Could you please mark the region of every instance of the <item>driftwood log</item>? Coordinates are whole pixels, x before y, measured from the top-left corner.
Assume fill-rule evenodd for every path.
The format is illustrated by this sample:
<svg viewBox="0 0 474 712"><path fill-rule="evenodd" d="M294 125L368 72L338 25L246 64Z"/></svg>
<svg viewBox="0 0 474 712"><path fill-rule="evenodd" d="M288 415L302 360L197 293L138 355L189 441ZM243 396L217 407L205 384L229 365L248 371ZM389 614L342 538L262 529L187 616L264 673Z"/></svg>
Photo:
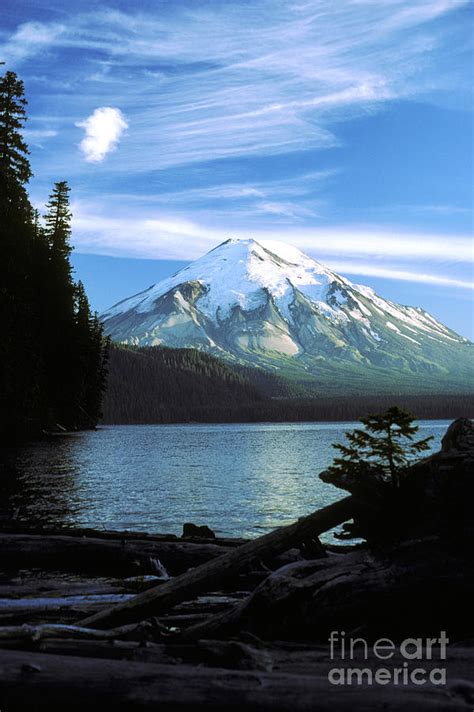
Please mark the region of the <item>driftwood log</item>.
<svg viewBox="0 0 474 712"><path fill-rule="evenodd" d="M21 650L43 653L84 657L114 659L157 664L189 664L238 670L271 670L273 666L272 651L266 648L252 646L240 641L201 640L193 644L157 643L143 639L151 634L147 629L143 630L135 626L125 626L121 628L136 628L128 633L120 629L110 630L110 635L94 636L90 634L90 629L80 635L87 637L74 637L41 637L37 639L25 636L0 639L0 647L4 649ZM63 626L63 635L67 635L67 626ZM106 632L95 630L97 634Z"/></svg>
<svg viewBox="0 0 474 712"><path fill-rule="evenodd" d="M23 598L19 599L15 598L0 599L0 619L4 622L7 617L24 619L28 617L36 619L49 619L53 616L67 616L70 621L76 619L79 613L86 615L106 606L114 605L124 600L132 598L132 594L116 594L76 596Z"/></svg>
<svg viewBox="0 0 474 712"><path fill-rule="evenodd" d="M158 541L127 539L119 540L58 535L48 535L0 533L0 570L36 567L76 572L99 573L103 575L130 575L138 572L155 573L158 560L171 575L177 575L192 567L198 566L220 555L229 548L213 543L182 541Z"/></svg>
<svg viewBox="0 0 474 712"><path fill-rule="evenodd" d="M133 624L109 630L88 629L72 625L52 624L37 625L7 626L0 627L0 642L11 640L27 640L35 642L48 638L58 638L98 640L110 640L114 639L131 640L143 640L144 636L163 628L147 622L137 624Z"/></svg>
<svg viewBox="0 0 474 712"><path fill-rule="evenodd" d="M5 533L38 535L45 536L65 536L122 541L138 541L180 543L184 538L170 533L153 533L141 531L96 529L88 527L58 527L47 524L31 524L16 520L1 520L1 531ZM190 536L185 537L187 542L203 543L207 542L226 547L238 546L246 541L242 538L220 537Z"/></svg>
<svg viewBox="0 0 474 712"><path fill-rule="evenodd" d="M156 614L182 601L191 599L200 594L214 589L231 577L249 569L255 562L270 556L276 556L299 544L328 530L353 517L358 508L357 500L351 496L319 510L303 518L291 525L271 532L232 550L221 556L158 586L137 595L134 599L100 612L83 620L80 625L104 628L140 620Z"/></svg>
<svg viewBox="0 0 474 712"><path fill-rule="evenodd" d="M274 572L245 599L231 608L189 628L181 634L181 639L223 638L247 631L266 640L326 640L332 630L356 631L369 639L388 637L394 640L417 636L437 636L441 630L446 630L453 641L474 636L474 621L471 614L474 595L474 561L470 549L455 548L435 537L422 541L408 542L395 548L376 551L363 550L315 561L293 563Z"/></svg>
<svg viewBox="0 0 474 712"><path fill-rule="evenodd" d="M176 665L165 665L80 657L69 657L7 650L0 652L0 703L7 712L23 712L28 709L38 712L54 709L67 709L73 711L112 709L116 712L163 709L168 712L201 709L231 712L309 712L351 712L355 710L404 712L417 711L461 712L472 710L474 689L469 680L458 678L454 669L447 687L400 685L364 686L363 695L360 685L330 686L325 669L320 675L317 665L309 667L304 674L289 674L284 672L246 671Z"/></svg>
<svg viewBox="0 0 474 712"><path fill-rule="evenodd" d="M93 578L85 580L84 582L75 582L68 580L58 580L53 578L33 580L26 582L12 582L10 578L7 583L0 584L0 599L29 597L54 596L58 597L65 596L96 595L117 594L130 592L133 581L139 581L143 579L145 584L150 577L139 576L130 579L100 582ZM130 584L126 584L129 580Z"/></svg>

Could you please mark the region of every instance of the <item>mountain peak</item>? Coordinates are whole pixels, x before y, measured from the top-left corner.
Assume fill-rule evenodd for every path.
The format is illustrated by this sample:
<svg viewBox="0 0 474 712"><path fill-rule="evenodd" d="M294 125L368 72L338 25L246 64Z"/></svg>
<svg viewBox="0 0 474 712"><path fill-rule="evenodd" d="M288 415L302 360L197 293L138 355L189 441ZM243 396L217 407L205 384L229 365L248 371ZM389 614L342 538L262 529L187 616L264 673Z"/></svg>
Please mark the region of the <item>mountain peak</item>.
<svg viewBox="0 0 474 712"><path fill-rule="evenodd" d="M328 364L345 363L432 372L444 357L438 354L439 349L447 353L452 346L466 345L467 341L453 332L419 307L406 307L383 299L370 288L353 284L291 245L275 241L231 237L171 277L116 305L103 315L106 330L115 340L135 344L202 348L221 356L275 368L280 358L292 357L295 367L317 372L325 360ZM446 373L451 367L452 355L440 369Z"/></svg>
<svg viewBox="0 0 474 712"><path fill-rule="evenodd" d="M153 286L146 291L116 305L103 316L108 318L131 307L142 313L149 311L157 299L181 284L192 281L202 285L206 294L200 297L199 308L210 320L218 321L228 316L234 307L238 306L245 310L257 307L259 303L265 302L269 294L276 300L285 318L289 318L288 306L293 296L293 289L296 285L309 299L322 301L331 282L342 282L342 279L294 247L273 241L258 242L250 238L230 238L219 245L171 277Z"/></svg>
<svg viewBox="0 0 474 712"><path fill-rule="evenodd" d="M262 253L263 248L261 244L252 238L241 238L231 237L218 245L212 249L196 261L196 263L212 255L214 260L218 254L225 254L227 258L235 259L237 260L249 255L254 251Z"/></svg>
<svg viewBox="0 0 474 712"><path fill-rule="evenodd" d="M210 251L211 252L216 250L227 245L230 246L235 245L250 246L254 244L258 244L256 240L252 238L245 238L231 237L221 243Z"/></svg>
<svg viewBox="0 0 474 712"><path fill-rule="evenodd" d="M196 261L197 262L211 254L215 258L218 253L225 254L227 258L238 260L243 258L252 256L252 254L264 259L270 260L276 257L282 259L281 255L273 254L270 248L271 243L277 245L270 240L267 247L264 242L260 242L252 238L241 238L231 237L218 245ZM284 247L283 243L278 243Z"/></svg>
<svg viewBox="0 0 474 712"><path fill-rule="evenodd" d="M232 237L221 243L193 264L197 264L203 259L212 254L214 258L217 253L225 254L226 259L236 260L255 257L263 261L269 261L278 264L280 269L284 269L284 265L309 269L314 273L325 275L331 280L348 281L337 275L317 261L307 255L295 246L280 241L268 239L258 241L252 238L240 238Z"/></svg>

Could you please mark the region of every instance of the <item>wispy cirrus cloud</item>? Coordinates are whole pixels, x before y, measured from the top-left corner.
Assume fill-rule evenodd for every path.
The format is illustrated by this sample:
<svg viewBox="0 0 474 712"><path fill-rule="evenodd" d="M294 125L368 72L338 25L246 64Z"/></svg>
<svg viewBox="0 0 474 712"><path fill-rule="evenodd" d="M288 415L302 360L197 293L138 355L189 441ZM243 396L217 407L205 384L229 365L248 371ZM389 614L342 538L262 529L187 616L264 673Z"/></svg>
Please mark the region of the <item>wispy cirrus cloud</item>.
<svg viewBox="0 0 474 712"><path fill-rule="evenodd" d="M141 9L125 12L105 7L97 11L69 13L61 23L29 22L22 24L0 49L7 60L18 64L47 50L85 52L83 72L75 66L76 82L100 82L102 91L113 95L126 78L128 90L123 108L134 121L134 134L127 146L128 167L143 170L225 158L268 155L333 147L340 143L332 120L374 111L385 103L433 89L433 75L426 75L427 56L439 42L439 30L430 23L466 4L467 0L434 0L373 2L318 0L306 3L267 0L257 3L216 3L211 0L207 3L181 2L155 12ZM443 86L442 73L435 81Z"/></svg>
<svg viewBox="0 0 474 712"><path fill-rule="evenodd" d="M85 129L85 136L80 144L80 148L87 162L94 163L98 163L104 160L107 154L115 150L124 131L128 128L128 124L120 110L116 108L108 107L99 107L88 118L83 121L75 123L77 127Z"/></svg>
<svg viewBox="0 0 474 712"><path fill-rule="evenodd" d="M23 136L29 144L43 149L45 140L57 136L57 131L53 129L25 129L23 132Z"/></svg>
<svg viewBox="0 0 474 712"><path fill-rule="evenodd" d="M76 247L81 251L124 256L193 259L231 235L288 241L342 272L465 288L465 267L472 257L470 237L463 235L466 198L453 176L457 171L441 165L439 183L433 184L431 164L422 165L430 153L451 155L450 135L435 133L430 118L412 122L399 108L426 102L437 106L458 86L466 90L466 65L458 61L467 23L462 14L469 0L270 0L248 1L192 0L156 4L138 0L125 12L102 4L92 12L89 1L50 0L60 21L47 22L42 14L9 33L0 31L0 56L27 77L40 100L31 103L39 130L56 130L55 146L62 146L34 172L51 181L66 174L83 201L74 206ZM123 115L110 124L93 119L98 107L119 107L132 127L114 156L111 152L124 131ZM383 108L394 120L374 137L372 130ZM352 119L372 118L352 134L344 130ZM412 156L426 135L431 136L416 166ZM88 132L82 143L83 156L77 150L78 124ZM394 149L383 152L379 135ZM87 201L100 192L101 206ZM88 163L103 163L98 171L91 171ZM391 131L402 123L404 128L395 137ZM366 147L365 154L357 150L359 142ZM411 179L421 170L416 187ZM376 177L367 177L367 164ZM380 163L371 160L380 152Z"/></svg>
<svg viewBox="0 0 474 712"><path fill-rule="evenodd" d="M20 24L16 30L0 45L0 55L4 61L7 61L10 67L20 65L26 60L48 50L55 44L63 30L63 26L57 23L48 24L37 21L29 21Z"/></svg>
<svg viewBox="0 0 474 712"><path fill-rule="evenodd" d="M179 190L158 190L153 193L145 191L138 193L123 193L113 194L109 197L116 203L121 204L127 202L133 205L140 204L150 210L157 206L164 209L183 210L187 215L191 211L203 219L207 216L216 219L233 221L237 216L241 221L244 217L257 220L271 216L292 219L298 222L306 218L318 217L326 202L320 198L316 199L313 194L332 181L338 173L337 169L322 171L312 171L282 178L257 181L251 180L239 183L225 182L214 185L206 185L196 188L183 188Z"/></svg>
<svg viewBox="0 0 474 712"><path fill-rule="evenodd" d="M411 204L385 205L382 210L386 213L398 213L402 212L409 213L427 214L444 216L463 215L467 215L472 214L472 210L468 207L442 203L436 204Z"/></svg>
<svg viewBox="0 0 474 712"><path fill-rule="evenodd" d="M117 256L127 256L156 259L195 259L230 237L251 237L263 243L276 240L292 244L341 273L345 273L470 289L474 287L472 280L449 275L446 245L449 244L450 261L468 264L472 261L472 243L471 236L402 232L368 224L362 228L344 225L331 228L294 228L267 230L254 230L250 233L240 230L229 231L221 228L210 227L169 215L132 220L119 216L113 218L94 213L95 206L76 203L73 207L75 244L78 251ZM402 269L399 264L405 260L410 266Z"/></svg>
<svg viewBox="0 0 474 712"><path fill-rule="evenodd" d="M332 259L330 263L331 268L343 274L360 275L367 277L374 277L415 283L439 285L446 287L474 290L474 282L469 280L455 278L441 274L428 273L423 271L409 270L401 270L394 267L386 267L379 264L354 262Z"/></svg>

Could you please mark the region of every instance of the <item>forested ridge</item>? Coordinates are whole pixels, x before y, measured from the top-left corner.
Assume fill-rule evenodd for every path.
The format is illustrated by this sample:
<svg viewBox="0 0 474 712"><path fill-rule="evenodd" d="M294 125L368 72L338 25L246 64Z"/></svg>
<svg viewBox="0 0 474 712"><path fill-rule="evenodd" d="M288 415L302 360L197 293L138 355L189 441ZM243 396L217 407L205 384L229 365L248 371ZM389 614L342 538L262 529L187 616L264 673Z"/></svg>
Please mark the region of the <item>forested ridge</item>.
<svg viewBox="0 0 474 712"><path fill-rule="evenodd" d="M98 316L92 312L82 284L74 280L70 260L71 214L69 206L69 186L65 180L54 183L43 217L32 205L25 187L32 176L28 149L21 132L27 117L23 83L13 72L7 71L0 79L0 318L2 333L0 344L0 437L24 438L35 435L46 429L61 427L68 430L94 427L100 417L102 395L105 384L107 342Z"/></svg>
<svg viewBox="0 0 474 712"><path fill-rule="evenodd" d="M474 395L416 394L412 395L386 394L377 395L321 396L304 397L305 386L257 369L230 364L198 350L154 347L127 347L111 345L108 386L104 398L104 423L113 424L191 422L260 422L355 420L370 412L380 412L395 404L412 412L419 418L451 418L474 415Z"/></svg>
<svg viewBox="0 0 474 712"><path fill-rule="evenodd" d="M194 349L176 349L153 347L127 347L111 345L109 356L109 380L104 399L104 422L159 422L168 420L192 418L194 411L219 409L228 410L240 405L265 401L271 396L290 396L300 391L297 387L292 393L291 384L263 371L241 366L232 366L207 354Z"/></svg>

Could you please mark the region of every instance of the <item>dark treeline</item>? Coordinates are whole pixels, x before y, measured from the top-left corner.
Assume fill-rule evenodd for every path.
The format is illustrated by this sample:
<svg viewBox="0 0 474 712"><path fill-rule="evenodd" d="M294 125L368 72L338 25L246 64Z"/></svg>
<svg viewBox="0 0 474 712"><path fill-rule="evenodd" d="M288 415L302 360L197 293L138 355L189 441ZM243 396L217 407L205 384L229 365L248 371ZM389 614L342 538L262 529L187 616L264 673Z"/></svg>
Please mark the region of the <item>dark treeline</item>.
<svg viewBox="0 0 474 712"><path fill-rule="evenodd" d="M0 432L1 436L26 437L58 425L70 430L93 427L99 419L105 378L106 345L98 317L92 313L82 284L74 282L70 261L71 214L69 208L69 187L65 181L58 181L53 188L43 217L32 207L25 187L32 175L28 156L29 152L20 132L27 118L23 84L13 72L7 72L0 80L0 316L2 337L0 343Z"/></svg>
<svg viewBox="0 0 474 712"><path fill-rule="evenodd" d="M474 395L360 395L304 398L300 396L303 387L259 370L232 365L195 350L152 347L148 348L126 348L114 346L110 350L109 379L104 401L104 423L115 424L191 422L260 422L356 420L368 413L382 412L394 405L410 410L419 418L454 418L462 416L470 417L474 412Z"/></svg>
<svg viewBox="0 0 474 712"><path fill-rule="evenodd" d="M405 395L357 395L329 397L325 396L303 399L273 400L255 406L251 404L232 411L229 418L224 415L222 422L300 422L323 421L355 421L368 414L385 412L388 408L395 405L412 413L419 419L454 419L458 417L472 417L474 413L474 395L451 395L437 394ZM192 420L213 422L211 413L197 412ZM219 414L215 422L221 422Z"/></svg>
<svg viewBox="0 0 474 712"><path fill-rule="evenodd" d="M109 356L109 377L103 405L105 422L159 422L169 417L170 408L183 413L196 409L221 407L224 402L235 405L264 401L270 395L291 395L284 381L262 371L239 366L234 367L205 353L191 349L173 349L152 347L144 348L122 347L111 345Z"/></svg>

